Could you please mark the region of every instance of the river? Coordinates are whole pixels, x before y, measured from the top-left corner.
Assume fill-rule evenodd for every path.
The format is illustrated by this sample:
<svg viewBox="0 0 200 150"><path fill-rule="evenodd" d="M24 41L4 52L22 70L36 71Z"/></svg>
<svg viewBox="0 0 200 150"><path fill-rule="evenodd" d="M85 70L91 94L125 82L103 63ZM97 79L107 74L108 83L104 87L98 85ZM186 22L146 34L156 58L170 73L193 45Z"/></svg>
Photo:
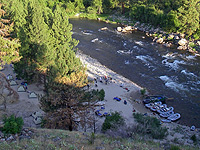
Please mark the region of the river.
<svg viewBox="0 0 200 150"><path fill-rule="evenodd" d="M139 31L135 31L132 33L125 34L117 32L116 29L117 25L100 22L95 20L81 19L70 19L70 21L73 25L73 38L79 40L78 48L86 54L96 59L105 66L129 79L139 85L147 89L151 94L158 95L164 95L170 98L175 98L172 100L168 100L167 104L174 107L176 112L181 113L181 119L176 122L189 126L194 125L200 128L200 57L199 57L187 52L165 47L152 41L152 38L146 37L144 33ZM108 30L100 31L100 29L107 26Z"/></svg>

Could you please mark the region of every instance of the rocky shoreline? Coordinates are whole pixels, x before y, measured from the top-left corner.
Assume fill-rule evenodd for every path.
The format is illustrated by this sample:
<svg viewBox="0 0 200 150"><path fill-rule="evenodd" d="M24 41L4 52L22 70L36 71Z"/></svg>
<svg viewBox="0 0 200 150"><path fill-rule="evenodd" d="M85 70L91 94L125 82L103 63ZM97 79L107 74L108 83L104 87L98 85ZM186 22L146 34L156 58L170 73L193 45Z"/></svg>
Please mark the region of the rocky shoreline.
<svg viewBox="0 0 200 150"><path fill-rule="evenodd" d="M164 31L160 28L156 28L151 25L143 23L137 22L132 26L131 26L123 24L122 23L123 27L117 27L117 31L119 32L126 33L130 33L133 31L137 30L145 33L147 37L152 37L153 41L166 47L171 47L176 48L179 50L185 50L196 55L196 56L200 56L200 42L199 40L195 40L193 39L190 41L186 39L185 34L179 33L168 33Z"/></svg>

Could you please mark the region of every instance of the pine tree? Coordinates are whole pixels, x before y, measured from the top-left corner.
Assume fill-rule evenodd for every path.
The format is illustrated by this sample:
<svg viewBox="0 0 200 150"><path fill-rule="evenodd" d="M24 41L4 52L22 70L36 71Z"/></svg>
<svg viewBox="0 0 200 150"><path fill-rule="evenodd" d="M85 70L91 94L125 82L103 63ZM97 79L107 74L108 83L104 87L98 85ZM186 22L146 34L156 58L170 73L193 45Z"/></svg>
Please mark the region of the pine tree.
<svg viewBox="0 0 200 150"><path fill-rule="evenodd" d="M6 19L3 19L3 16L4 18L6 14L5 10L1 9L2 4L0 2L0 64L0 69L2 69L2 66L6 63L10 64L12 62L19 61L21 57L19 55L19 50L20 44L18 39L13 39L11 36L13 25L10 20Z"/></svg>
<svg viewBox="0 0 200 150"><path fill-rule="evenodd" d="M71 29L72 31L72 26L69 22L67 16L65 12L61 11L61 8L58 5L53 12L54 14L52 21L53 22L52 27L54 39L54 46L56 55L55 60L55 64L50 68L53 68L57 74L56 77L55 81L62 83L63 83L76 86L84 86L86 83L87 76L85 74L85 69L78 58L77 59L74 51L73 51L75 47L78 43L79 42L74 39L72 39L72 34Z"/></svg>
<svg viewBox="0 0 200 150"><path fill-rule="evenodd" d="M178 8L177 13L178 18L179 22L179 31L187 34L190 36L191 35L199 28L199 12L197 11L198 9L198 4L199 0L185 0L180 8Z"/></svg>
<svg viewBox="0 0 200 150"><path fill-rule="evenodd" d="M91 112L90 105L84 105L80 102L84 97L84 91L79 88L75 88L75 87L64 84L57 83L53 82L55 83L49 85L49 89L50 93L49 94L44 96L40 99L40 103L42 108L46 113L46 116L44 117L45 123L45 127L49 128L60 129L66 129L71 131L77 128L80 122L80 125L85 126L86 122L85 118L85 114L89 115L87 112L89 109ZM86 118L89 119L89 118L90 117Z"/></svg>
<svg viewBox="0 0 200 150"><path fill-rule="evenodd" d="M53 52L53 48L52 45L53 39L51 35L51 31L46 23L43 14L44 14L44 10L41 3L37 0L33 0L28 2L27 6L26 10L27 8L26 24L23 25L18 33L19 37L22 42L22 46L20 50L20 55L22 55L23 59L19 62L15 64L15 69L18 75L28 80L32 80L35 78L37 78L40 73L46 73L47 67L53 63L54 63L54 58L55 56Z"/></svg>

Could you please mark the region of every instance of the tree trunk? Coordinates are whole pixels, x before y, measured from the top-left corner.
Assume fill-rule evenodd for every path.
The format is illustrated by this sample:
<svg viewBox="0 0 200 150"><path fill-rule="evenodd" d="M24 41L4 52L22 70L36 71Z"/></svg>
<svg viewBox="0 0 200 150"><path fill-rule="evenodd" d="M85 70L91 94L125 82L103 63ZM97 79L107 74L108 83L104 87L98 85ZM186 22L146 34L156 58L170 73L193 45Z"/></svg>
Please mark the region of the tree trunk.
<svg viewBox="0 0 200 150"><path fill-rule="evenodd" d="M126 13L125 12L124 2L122 2L122 14Z"/></svg>

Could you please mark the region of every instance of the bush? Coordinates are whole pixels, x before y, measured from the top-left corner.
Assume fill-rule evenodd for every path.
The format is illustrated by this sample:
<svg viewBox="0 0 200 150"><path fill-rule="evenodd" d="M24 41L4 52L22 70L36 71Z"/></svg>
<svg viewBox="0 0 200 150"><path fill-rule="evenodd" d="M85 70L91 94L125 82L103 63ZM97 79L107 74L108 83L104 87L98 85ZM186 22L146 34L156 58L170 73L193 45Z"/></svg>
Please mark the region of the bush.
<svg viewBox="0 0 200 150"><path fill-rule="evenodd" d="M21 132L23 124L24 124L23 119L20 117L16 117L13 115L9 116L11 117L5 117L3 120L4 124L3 129L2 129L4 133L9 134L15 134Z"/></svg>
<svg viewBox="0 0 200 150"><path fill-rule="evenodd" d="M136 132L138 132L138 134L142 134L144 135L148 134L149 135L153 138L158 139L163 139L167 134L167 128L165 128L161 127L160 121L157 118L153 117L145 116L141 114L137 113L135 114L134 112L134 117L139 124L140 125L136 126Z"/></svg>
<svg viewBox="0 0 200 150"><path fill-rule="evenodd" d="M180 150L180 148L179 147L175 145L171 145L170 150Z"/></svg>
<svg viewBox="0 0 200 150"><path fill-rule="evenodd" d="M102 88L99 92L98 96L99 100L102 100L100 101L104 100L105 94L105 92Z"/></svg>
<svg viewBox="0 0 200 150"><path fill-rule="evenodd" d="M116 112L115 113L111 113L111 114L110 116L106 116L106 118L102 126L102 131L104 131L104 132L109 129L116 129L120 126L124 125L124 121L123 117L119 114L121 113Z"/></svg>
<svg viewBox="0 0 200 150"><path fill-rule="evenodd" d="M191 140L195 143L197 142L197 139L195 134L191 136Z"/></svg>
<svg viewBox="0 0 200 150"><path fill-rule="evenodd" d="M141 94L141 95L145 95L146 91L146 89L144 88L140 90Z"/></svg>

